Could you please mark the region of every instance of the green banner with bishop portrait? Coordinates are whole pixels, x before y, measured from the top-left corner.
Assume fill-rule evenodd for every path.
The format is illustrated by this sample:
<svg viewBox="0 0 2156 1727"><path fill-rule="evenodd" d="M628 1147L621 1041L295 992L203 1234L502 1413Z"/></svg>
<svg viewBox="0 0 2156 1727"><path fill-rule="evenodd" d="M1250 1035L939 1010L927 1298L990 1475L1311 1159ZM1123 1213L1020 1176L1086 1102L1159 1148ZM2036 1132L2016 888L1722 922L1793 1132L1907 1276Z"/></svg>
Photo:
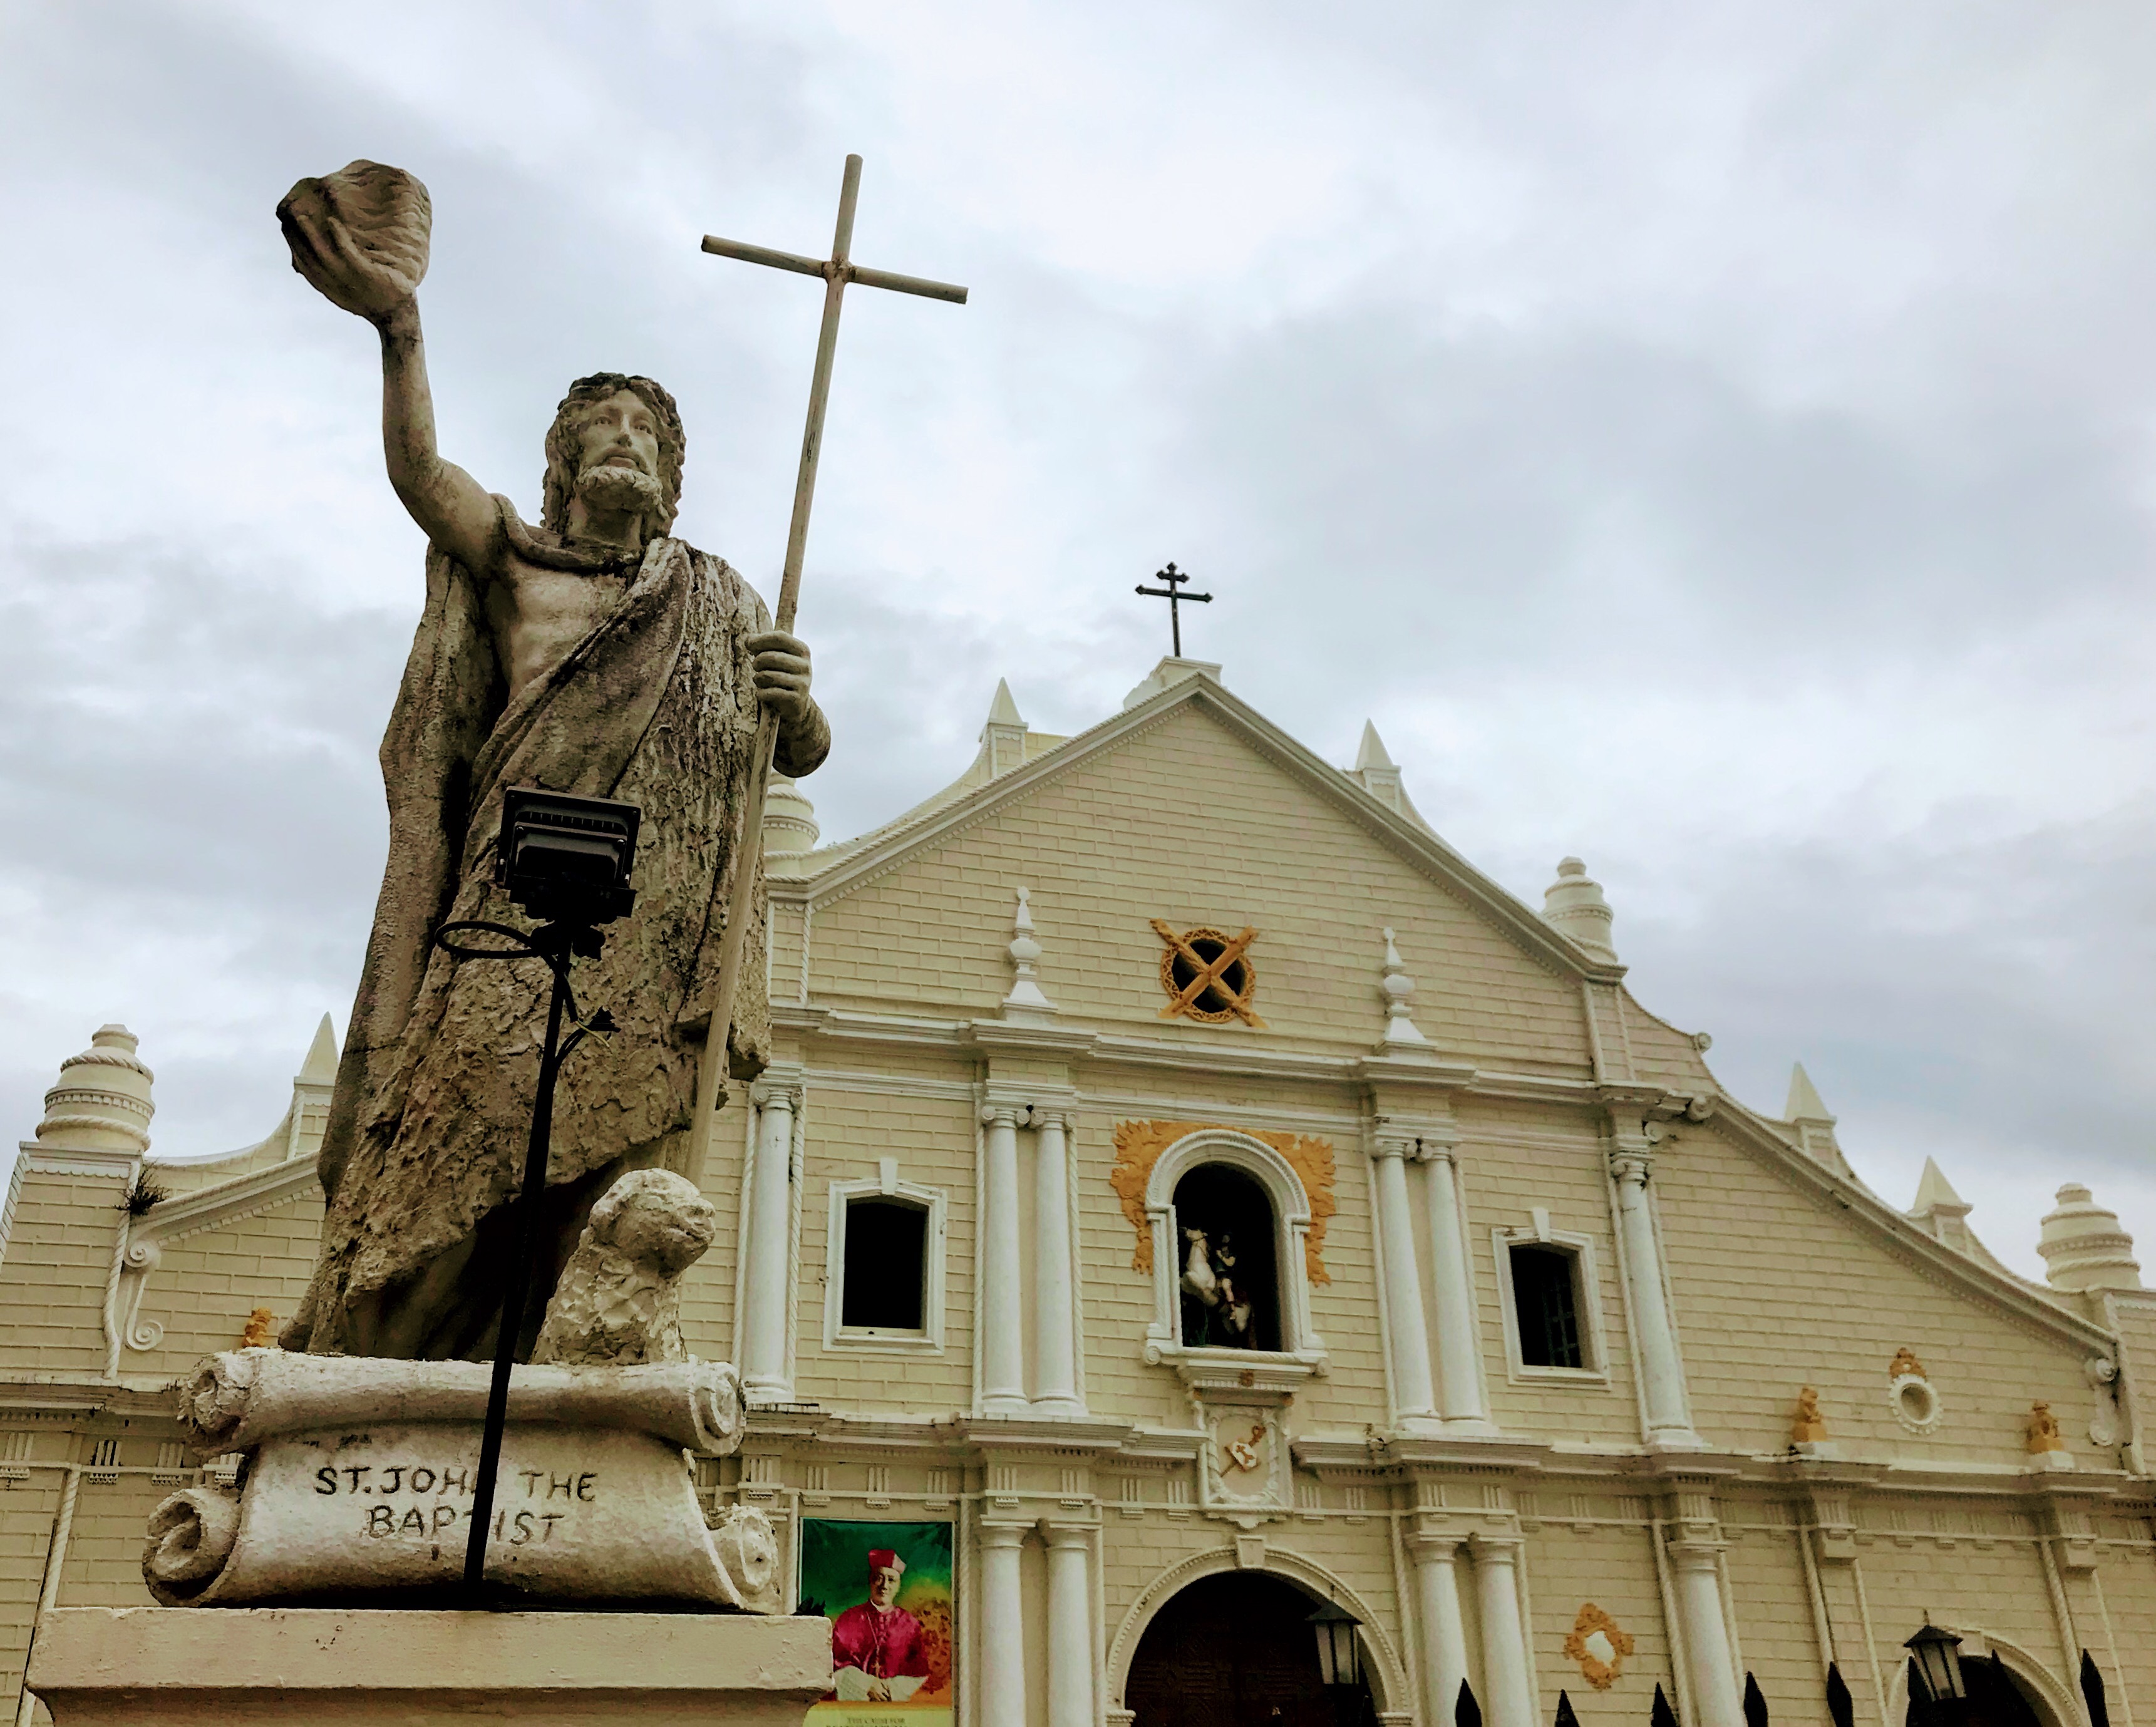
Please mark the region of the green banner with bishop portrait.
<svg viewBox="0 0 2156 1727"><path fill-rule="evenodd" d="M954 1621L952 1524L864 1522L807 1519L801 1524L798 1613L824 1615L832 1626L831 1690L808 1712L810 1727L951 1727L953 1721Z"/></svg>

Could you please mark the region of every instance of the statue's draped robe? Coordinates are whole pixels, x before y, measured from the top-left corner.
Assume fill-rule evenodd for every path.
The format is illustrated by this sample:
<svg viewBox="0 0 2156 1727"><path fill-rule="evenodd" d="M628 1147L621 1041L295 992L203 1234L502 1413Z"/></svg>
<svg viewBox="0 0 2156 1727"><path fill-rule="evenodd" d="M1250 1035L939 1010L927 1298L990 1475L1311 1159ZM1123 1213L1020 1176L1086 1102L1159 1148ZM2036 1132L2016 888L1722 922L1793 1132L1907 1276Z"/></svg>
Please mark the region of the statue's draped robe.
<svg viewBox="0 0 2156 1727"><path fill-rule="evenodd" d="M507 1200L520 1182L552 974L542 961L459 963L430 944L434 931L449 918L531 924L492 881L504 789L521 784L635 803L642 809L632 914L607 928L603 956L577 962L573 988L584 1012L607 1008L619 1029L586 1041L563 1067L554 1108L547 1197L592 1203L595 1181L624 1168L684 1163L734 871L757 865L758 836L737 834L757 719L747 638L771 626L761 599L724 562L671 538L611 569L631 578L617 604L563 659L511 702L477 581L439 548L429 548L426 604L381 753L391 818L388 861L337 1078L321 1159L327 1205L318 1272L285 1344L347 1353L433 1356L490 1352ZM760 887L733 1019L732 1058L737 1072L762 1067L768 1037ZM521 551L554 568L606 570L606 558L536 541L504 504L504 528ZM829 747L820 712L782 732L779 771L809 772ZM556 1265L541 1263L526 1329L535 1331ZM581 1212L556 1221L567 1252Z"/></svg>

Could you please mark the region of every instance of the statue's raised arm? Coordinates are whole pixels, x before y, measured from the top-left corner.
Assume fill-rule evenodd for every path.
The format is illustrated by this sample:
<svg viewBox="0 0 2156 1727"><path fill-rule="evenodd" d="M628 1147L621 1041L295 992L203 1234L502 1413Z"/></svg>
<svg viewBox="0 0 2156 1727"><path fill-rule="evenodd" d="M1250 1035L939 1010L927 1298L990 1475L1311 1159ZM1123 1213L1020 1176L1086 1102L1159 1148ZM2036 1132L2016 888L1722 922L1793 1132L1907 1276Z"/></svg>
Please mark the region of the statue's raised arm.
<svg viewBox="0 0 2156 1727"><path fill-rule="evenodd" d="M383 365L383 439L389 478L401 501L430 539L476 574L490 574L498 556L501 532L498 506L471 475L439 454L415 290L428 269L431 209L425 186L402 170L362 160L331 176L300 180L277 208L295 270L332 303L375 324L381 333Z"/></svg>

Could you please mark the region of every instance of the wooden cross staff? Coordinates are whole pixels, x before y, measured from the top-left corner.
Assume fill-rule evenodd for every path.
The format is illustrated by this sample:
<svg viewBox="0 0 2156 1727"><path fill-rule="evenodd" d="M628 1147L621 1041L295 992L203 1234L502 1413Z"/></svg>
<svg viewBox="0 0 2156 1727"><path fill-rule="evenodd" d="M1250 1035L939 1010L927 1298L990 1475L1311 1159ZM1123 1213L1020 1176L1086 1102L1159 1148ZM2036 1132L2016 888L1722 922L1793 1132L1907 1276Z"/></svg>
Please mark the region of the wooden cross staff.
<svg viewBox="0 0 2156 1727"><path fill-rule="evenodd" d="M964 305L967 288L858 265L849 257L863 158L850 153L845 161L832 255L823 260L706 234L701 244L706 253L823 278L825 295L784 565L773 623L777 630L791 633L795 618L844 290L852 282ZM721 945L720 973L706 1061L723 1063L736 1001L760 852L762 821L778 732L776 714L766 708L761 712L738 842L747 854L737 863ZM721 1064L706 1079L715 1100L723 1101L726 1067Z"/></svg>

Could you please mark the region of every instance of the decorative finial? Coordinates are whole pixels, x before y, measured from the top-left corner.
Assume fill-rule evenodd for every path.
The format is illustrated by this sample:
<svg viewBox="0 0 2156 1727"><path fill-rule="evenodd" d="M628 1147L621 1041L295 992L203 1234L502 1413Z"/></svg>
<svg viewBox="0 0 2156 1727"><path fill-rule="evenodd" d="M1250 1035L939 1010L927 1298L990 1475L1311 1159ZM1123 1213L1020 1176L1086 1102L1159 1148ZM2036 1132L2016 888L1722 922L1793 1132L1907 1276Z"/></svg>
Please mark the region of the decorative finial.
<svg viewBox="0 0 2156 1727"><path fill-rule="evenodd" d="M1409 974L1397 946L1394 929L1387 927L1383 932L1385 947L1379 993L1387 1005L1388 1019L1380 1049L1389 1050L1404 1047L1423 1050L1430 1048L1429 1041L1414 1025L1410 1015L1412 998L1417 988L1416 980Z"/></svg>
<svg viewBox="0 0 2156 1727"><path fill-rule="evenodd" d="M1014 937L1006 948L1016 974L1012 987L1001 1005L1004 1016L1008 1019L1036 1018L1056 1013L1055 1005L1045 995L1038 981L1036 964L1044 950L1034 934L1034 926L1030 914L1029 889L1022 886L1016 889L1017 905L1014 918Z"/></svg>
<svg viewBox="0 0 2156 1727"><path fill-rule="evenodd" d="M2047 1282L2060 1290L2138 1289L2143 1287L2131 1234L2124 1231L2116 1213L2094 1201L2087 1186L2069 1183L2056 1190L2057 1206L2041 1221L2038 1251L2046 1262Z"/></svg>
<svg viewBox="0 0 2156 1727"><path fill-rule="evenodd" d="M814 850L820 833L811 800L801 792L794 779L773 773L769 780L762 826L762 851L766 856L799 855Z"/></svg>
<svg viewBox="0 0 2156 1727"><path fill-rule="evenodd" d="M1018 710L1006 680L1000 679L980 737L982 756L979 764L986 767L988 778L994 779L1025 764L1029 725Z"/></svg>
<svg viewBox="0 0 2156 1727"><path fill-rule="evenodd" d="M107 1023L94 1034L90 1047L64 1061L55 1085L44 1094L45 1114L34 1132L39 1146L50 1149L146 1152L151 1141L147 1129L154 1112L151 1071L136 1056L139 1041L125 1025Z"/></svg>
<svg viewBox="0 0 2156 1727"><path fill-rule="evenodd" d="M1355 763L1349 774L1371 794L1396 813L1404 814L1402 772L1387 750L1373 722L1367 720Z"/></svg>
<svg viewBox="0 0 2156 1727"><path fill-rule="evenodd" d="M1610 938L1614 915L1607 903L1601 886L1587 876L1584 863L1576 856L1567 856L1557 866L1557 878L1546 891L1543 919L1595 958L1614 961L1617 956Z"/></svg>

